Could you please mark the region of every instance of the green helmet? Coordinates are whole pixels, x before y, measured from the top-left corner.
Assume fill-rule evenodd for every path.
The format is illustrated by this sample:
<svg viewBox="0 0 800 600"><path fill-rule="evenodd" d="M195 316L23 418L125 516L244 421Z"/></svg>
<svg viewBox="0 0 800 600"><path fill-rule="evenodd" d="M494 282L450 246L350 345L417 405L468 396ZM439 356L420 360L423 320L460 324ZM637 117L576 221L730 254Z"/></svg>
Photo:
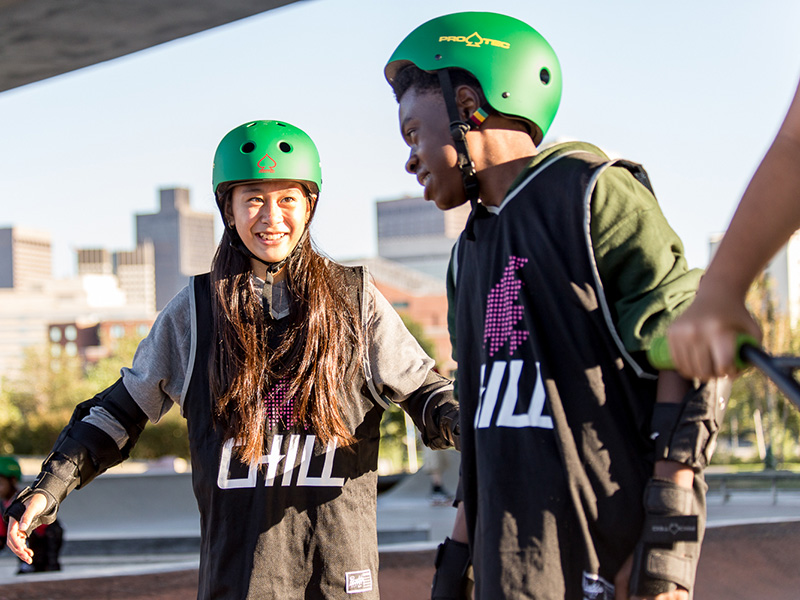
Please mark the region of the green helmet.
<svg viewBox="0 0 800 600"><path fill-rule="evenodd" d="M434 71L446 68L457 68L467 70L479 81L491 107L506 116L526 119L536 125L540 131L533 135L538 145L551 125L559 105L562 88L562 74L556 54L550 45L536 30L518 19L496 13L480 12L462 12L435 18L419 26L406 37L395 50L385 68L385 77L391 84L399 69L410 63L425 71Z"/></svg>
<svg viewBox="0 0 800 600"><path fill-rule="evenodd" d="M21 479L21 469L17 460L11 456L0 456L0 476L4 476L8 478L14 478L18 480Z"/></svg>
<svg viewBox="0 0 800 600"><path fill-rule="evenodd" d="M277 121L260 120L246 123L230 131L218 145L214 159L212 182L215 195L221 183L263 179L276 179L298 181L308 183L312 194L319 194L321 187L321 170L319 154L315 145L309 136L302 130L288 123Z"/></svg>

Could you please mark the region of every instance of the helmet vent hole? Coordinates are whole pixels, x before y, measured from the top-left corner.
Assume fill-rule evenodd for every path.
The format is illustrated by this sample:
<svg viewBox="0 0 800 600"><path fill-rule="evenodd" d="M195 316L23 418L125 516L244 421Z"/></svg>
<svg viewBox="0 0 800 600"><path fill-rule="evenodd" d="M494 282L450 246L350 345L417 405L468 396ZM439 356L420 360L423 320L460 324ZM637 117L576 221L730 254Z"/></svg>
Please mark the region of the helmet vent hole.
<svg viewBox="0 0 800 600"><path fill-rule="evenodd" d="M290 153L292 150L292 145L287 142L283 141L281 142L280 142L278 146L281 151L285 153Z"/></svg>
<svg viewBox="0 0 800 600"><path fill-rule="evenodd" d="M541 82L545 85L549 84L551 78L549 70L545 68L543 68L540 72L540 78Z"/></svg>
<svg viewBox="0 0 800 600"><path fill-rule="evenodd" d="M255 149L255 144L251 141L249 141L242 145L241 150L243 153L247 154L252 153Z"/></svg>

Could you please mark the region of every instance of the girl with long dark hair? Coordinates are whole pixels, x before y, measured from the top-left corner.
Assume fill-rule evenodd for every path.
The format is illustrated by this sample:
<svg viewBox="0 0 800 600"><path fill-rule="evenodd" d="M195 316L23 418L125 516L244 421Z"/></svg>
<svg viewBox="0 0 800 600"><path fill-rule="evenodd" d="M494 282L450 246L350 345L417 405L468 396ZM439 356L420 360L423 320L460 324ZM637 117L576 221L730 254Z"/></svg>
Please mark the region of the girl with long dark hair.
<svg viewBox="0 0 800 600"><path fill-rule="evenodd" d="M188 424L194 489L202 519L198 598L346 598L357 593L360 600L377 598L376 468L381 414L390 401L400 405L415 421L427 446L445 448L458 444L458 412L450 381L433 372L433 365L361 268L344 267L316 252L308 230L322 190L320 163L315 144L302 130L280 121L254 121L235 128L222 139L215 154L212 183L225 228L210 273L198 276L167 305L117 383L76 408L71 422L62 432L35 483L21 493L9 510L8 546L27 563L32 559L24 539L36 524L51 522L66 494L127 457L147 420L155 422L177 403Z"/></svg>

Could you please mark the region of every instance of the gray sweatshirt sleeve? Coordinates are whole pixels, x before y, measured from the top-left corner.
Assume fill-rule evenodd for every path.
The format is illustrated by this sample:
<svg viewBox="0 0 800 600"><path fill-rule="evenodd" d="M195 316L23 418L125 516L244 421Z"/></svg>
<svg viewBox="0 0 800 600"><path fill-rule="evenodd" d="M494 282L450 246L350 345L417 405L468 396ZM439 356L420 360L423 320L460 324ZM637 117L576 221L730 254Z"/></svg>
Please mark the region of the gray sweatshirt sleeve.
<svg viewBox="0 0 800 600"><path fill-rule="evenodd" d="M147 337L140 342L130 368L122 368L121 373L124 386L151 422L157 423L175 403L182 407L184 385L191 365L192 326L194 305L191 286L187 286L175 296L159 315ZM95 406L83 420L107 432L121 448L127 441L127 435L123 427L104 409Z"/></svg>
<svg viewBox="0 0 800 600"><path fill-rule="evenodd" d="M440 405L454 403L452 382L434 371L435 361L428 356L405 326L398 314L372 283L368 282L365 289L366 311L365 325L366 329L367 361L365 368L370 389L378 401L387 407L387 401L400 405L412 418L419 429L428 435L422 437L435 437L439 434L431 418Z"/></svg>
<svg viewBox="0 0 800 600"><path fill-rule="evenodd" d="M382 400L396 403L401 402L424 382L427 375L434 365L434 361L423 350L405 326L398 314L372 282L368 282L366 288L366 317L365 321L368 365L371 382Z"/></svg>

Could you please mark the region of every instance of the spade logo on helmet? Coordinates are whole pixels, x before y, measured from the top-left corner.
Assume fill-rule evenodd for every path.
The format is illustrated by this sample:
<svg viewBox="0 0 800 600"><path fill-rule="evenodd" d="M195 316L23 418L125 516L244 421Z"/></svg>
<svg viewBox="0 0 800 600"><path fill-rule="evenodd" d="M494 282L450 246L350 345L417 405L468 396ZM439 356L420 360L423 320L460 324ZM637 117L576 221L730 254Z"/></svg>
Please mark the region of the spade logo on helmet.
<svg viewBox="0 0 800 600"><path fill-rule="evenodd" d="M275 168L278 164L272 158L269 154L265 154L262 158L257 164L260 169L260 173L274 173Z"/></svg>
<svg viewBox="0 0 800 600"><path fill-rule="evenodd" d="M479 47L482 45L489 45L506 49L510 49L510 43L483 37L477 31L469 36L439 36L439 42L451 42L464 43L470 47Z"/></svg>

